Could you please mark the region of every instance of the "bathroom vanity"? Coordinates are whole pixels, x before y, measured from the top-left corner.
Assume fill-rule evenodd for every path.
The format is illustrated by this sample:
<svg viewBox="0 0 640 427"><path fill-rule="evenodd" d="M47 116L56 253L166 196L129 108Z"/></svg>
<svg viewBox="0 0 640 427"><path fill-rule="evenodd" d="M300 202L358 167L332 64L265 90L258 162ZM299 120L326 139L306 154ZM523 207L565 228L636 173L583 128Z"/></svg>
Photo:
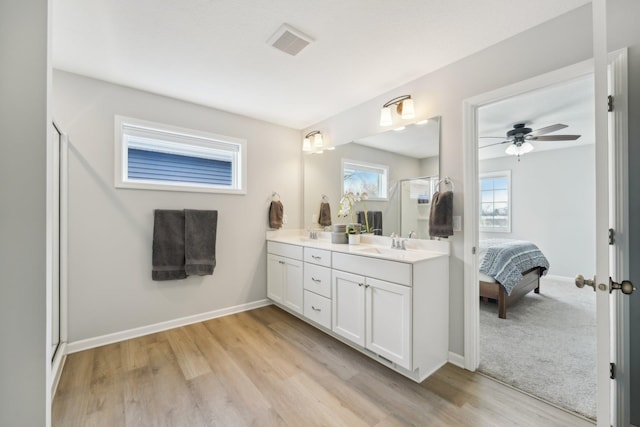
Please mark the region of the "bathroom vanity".
<svg viewBox="0 0 640 427"><path fill-rule="evenodd" d="M448 352L449 286L449 243L445 241L405 240L406 250L391 248L391 238L372 236L364 237L361 245L332 244L327 233L320 233L319 239L311 239L296 231L267 232L267 296L278 306L418 383L422 381L447 362Z"/></svg>

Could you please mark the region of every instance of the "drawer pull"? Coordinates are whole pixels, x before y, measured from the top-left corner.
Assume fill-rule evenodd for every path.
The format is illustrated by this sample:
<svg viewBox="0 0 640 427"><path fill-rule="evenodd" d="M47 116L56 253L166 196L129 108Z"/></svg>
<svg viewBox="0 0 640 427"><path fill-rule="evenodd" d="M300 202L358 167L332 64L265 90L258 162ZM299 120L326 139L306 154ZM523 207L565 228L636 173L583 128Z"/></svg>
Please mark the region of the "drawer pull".
<svg viewBox="0 0 640 427"><path fill-rule="evenodd" d="M364 286L364 284L362 283L358 283L359 288L360 287Z"/></svg>
<svg viewBox="0 0 640 427"><path fill-rule="evenodd" d="M316 307L312 305L311 307L314 311L321 312L321 309L320 308L316 308Z"/></svg>
<svg viewBox="0 0 640 427"><path fill-rule="evenodd" d="M316 283L321 283L322 281L321 279L317 279L313 277L311 277L311 280Z"/></svg>
<svg viewBox="0 0 640 427"><path fill-rule="evenodd" d="M321 260L322 258L321 256L311 255L311 257L315 260Z"/></svg>
<svg viewBox="0 0 640 427"><path fill-rule="evenodd" d="M285 262L283 261L278 261L280 265L281 264L285 264Z"/></svg>

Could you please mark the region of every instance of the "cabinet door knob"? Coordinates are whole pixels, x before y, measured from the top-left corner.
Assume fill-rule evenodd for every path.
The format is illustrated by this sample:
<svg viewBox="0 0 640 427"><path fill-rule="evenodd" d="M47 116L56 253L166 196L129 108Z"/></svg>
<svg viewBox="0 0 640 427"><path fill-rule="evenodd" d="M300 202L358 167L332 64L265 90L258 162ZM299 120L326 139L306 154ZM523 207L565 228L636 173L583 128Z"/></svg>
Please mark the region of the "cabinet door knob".
<svg viewBox="0 0 640 427"><path fill-rule="evenodd" d="M364 283L358 283L359 288L360 287L364 286Z"/></svg>
<svg viewBox="0 0 640 427"><path fill-rule="evenodd" d="M366 283L365 288L369 288L370 286L371 285L367 284Z"/></svg>
<svg viewBox="0 0 640 427"><path fill-rule="evenodd" d="M281 264L285 264L285 262L283 261L277 261Z"/></svg>

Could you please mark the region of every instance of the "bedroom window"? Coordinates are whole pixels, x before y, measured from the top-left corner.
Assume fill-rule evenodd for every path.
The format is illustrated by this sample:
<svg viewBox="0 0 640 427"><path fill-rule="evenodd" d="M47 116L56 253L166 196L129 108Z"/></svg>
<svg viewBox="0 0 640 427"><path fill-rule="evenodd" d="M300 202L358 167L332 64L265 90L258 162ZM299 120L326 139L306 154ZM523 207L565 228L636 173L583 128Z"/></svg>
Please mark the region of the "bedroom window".
<svg viewBox="0 0 640 427"><path fill-rule="evenodd" d="M243 140L124 117L115 116L115 153L116 159L115 186L119 188L199 192L246 194L246 142Z"/></svg>
<svg viewBox="0 0 640 427"><path fill-rule="evenodd" d="M343 195L349 192L356 194L366 192L369 200L388 200L387 190L388 174L388 166L374 164L343 159L342 164Z"/></svg>
<svg viewBox="0 0 640 427"><path fill-rule="evenodd" d="M511 232L511 196L510 185L511 175L510 171L501 171L499 172L486 173L480 175L480 231L489 232Z"/></svg>

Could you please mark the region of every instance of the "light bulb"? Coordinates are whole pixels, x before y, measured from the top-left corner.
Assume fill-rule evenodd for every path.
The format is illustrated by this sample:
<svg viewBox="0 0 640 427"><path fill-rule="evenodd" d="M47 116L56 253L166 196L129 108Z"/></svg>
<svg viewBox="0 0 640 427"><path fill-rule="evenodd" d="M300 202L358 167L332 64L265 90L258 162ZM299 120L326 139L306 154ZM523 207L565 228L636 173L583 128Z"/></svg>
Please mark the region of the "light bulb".
<svg viewBox="0 0 640 427"><path fill-rule="evenodd" d="M303 141L303 149L302 147L303 152L310 152L311 150L311 142L309 138L307 136Z"/></svg>
<svg viewBox="0 0 640 427"><path fill-rule="evenodd" d="M403 120L414 118L415 114L414 109L414 104L412 99L410 98L403 100L402 102L402 112L401 116Z"/></svg>
<svg viewBox="0 0 640 427"><path fill-rule="evenodd" d="M318 133L314 135L314 147L318 148L322 148L323 146L323 139L321 134L319 133Z"/></svg>
<svg viewBox="0 0 640 427"><path fill-rule="evenodd" d="M390 126L392 123L391 112L390 107L383 107L381 111L380 122L380 126Z"/></svg>

